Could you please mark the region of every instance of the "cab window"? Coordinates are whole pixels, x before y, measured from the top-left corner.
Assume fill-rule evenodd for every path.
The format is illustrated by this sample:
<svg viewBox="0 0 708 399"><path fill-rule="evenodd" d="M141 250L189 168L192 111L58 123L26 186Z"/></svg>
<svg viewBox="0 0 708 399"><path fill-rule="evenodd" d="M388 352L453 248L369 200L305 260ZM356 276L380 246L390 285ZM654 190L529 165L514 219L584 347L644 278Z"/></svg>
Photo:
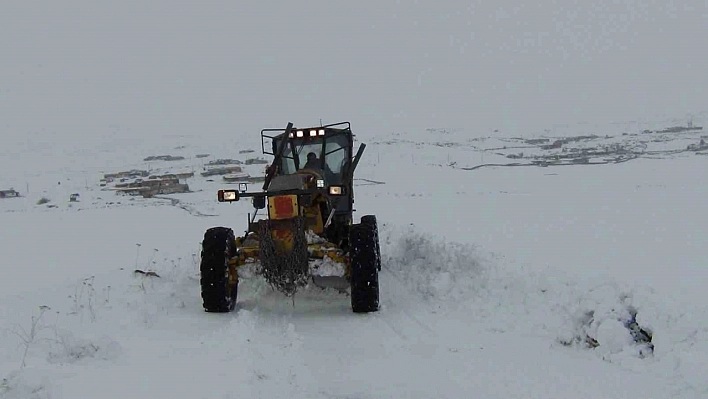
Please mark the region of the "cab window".
<svg viewBox="0 0 708 399"><path fill-rule="evenodd" d="M342 174L351 155L348 150L347 144L348 144L346 135L334 135L327 138L325 149L325 178L329 184L340 184L342 180ZM297 157L299 168L303 169L307 163L307 154L314 153L320 160L322 153L323 139L312 140L312 141L296 143L295 148L295 154L293 154L289 144L284 150L282 161L282 174L294 174L297 170L294 157Z"/></svg>
<svg viewBox="0 0 708 399"><path fill-rule="evenodd" d="M328 138L325 150L326 155L325 157L325 161L330 173L328 177L328 184L341 184L342 180L342 173L346 163L350 159L350 155L348 154L346 137L343 135L339 135Z"/></svg>

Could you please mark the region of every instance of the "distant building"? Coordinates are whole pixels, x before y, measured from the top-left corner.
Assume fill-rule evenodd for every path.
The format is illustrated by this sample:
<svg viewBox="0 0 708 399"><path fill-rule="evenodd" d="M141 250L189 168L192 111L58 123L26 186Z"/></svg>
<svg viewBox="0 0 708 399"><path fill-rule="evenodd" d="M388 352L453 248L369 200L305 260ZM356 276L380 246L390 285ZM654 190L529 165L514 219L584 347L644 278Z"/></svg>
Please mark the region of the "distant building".
<svg viewBox="0 0 708 399"><path fill-rule="evenodd" d="M7 198L18 197L20 196L18 192L13 189L8 189L10 190L0 190L0 198Z"/></svg>
<svg viewBox="0 0 708 399"><path fill-rule="evenodd" d="M234 159L216 159L218 160L213 160L207 163L208 166L229 165L238 165L242 164L242 162L238 160Z"/></svg>
<svg viewBox="0 0 708 399"><path fill-rule="evenodd" d="M115 173L104 174L104 178L107 182L111 182L113 179L128 178L146 177L150 174L146 171L142 170L129 170L131 171L126 171Z"/></svg>
<svg viewBox="0 0 708 399"><path fill-rule="evenodd" d="M268 164L269 162L267 160L258 158L253 158L251 159L247 159L245 162L246 165L263 164Z"/></svg>
<svg viewBox="0 0 708 399"><path fill-rule="evenodd" d="M189 186L186 184L181 184L178 179L149 179L142 182L136 182L116 185L115 190L120 193L131 195L141 195L146 198L150 198L158 194L163 194L182 193L189 192Z"/></svg>
<svg viewBox="0 0 708 399"><path fill-rule="evenodd" d="M231 166L229 167L223 167L211 168L201 173L202 177L207 177L217 175L223 175L242 172L242 168L238 166Z"/></svg>
<svg viewBox="0 0 708 399"><path fill-rule="evenodd" d="M556 149L562 148L563 142L563 140L556 140L556 141L549 145L545 145L541 147L541 148L545 150Z"/></svg>
<svg viewBox="0 0 708 399"><path fill-rule="evenodd" d="M159 155L157 156L151 156L144 158L144 161L176 161L183 160L186 158L181 156L163 155Z"/></svg>
<svg viewBox="0 0 708 399"><path fill-rule="evenodd" d="M153 180L160 179L158 180L170 179L174 179L185 180L194 177L194 173L192 172L180 172L178 173L173 173L161 175L153 175L149 176L148 180Z"/></svg>
<svg viewBox="0 0 708 399"><path fill-rule="evenodd" d="M238 173L234 173L228 174L223 176L223 180L227 182L247 182L250 177L251 176L247 173L243 172L236 172Z"/></svg>

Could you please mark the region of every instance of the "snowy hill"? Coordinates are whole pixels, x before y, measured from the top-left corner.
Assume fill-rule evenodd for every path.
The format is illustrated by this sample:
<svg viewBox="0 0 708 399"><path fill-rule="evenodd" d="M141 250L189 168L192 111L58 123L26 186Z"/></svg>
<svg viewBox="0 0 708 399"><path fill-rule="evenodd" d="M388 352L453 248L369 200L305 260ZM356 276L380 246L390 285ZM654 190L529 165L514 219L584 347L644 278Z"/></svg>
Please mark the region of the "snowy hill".
<svg viewBox="0 0 708 399"><path fill-rule="evenodd" d="M529 156L576 153L572 148L631 148L635 157L620 163L473 167L479 165L530 162L505 156L520 151L508 140L440 129L399 132L389 136L358 135L369 143L356 180L356 214L377 213L380 221L383 259L381 312L364 316L351 313L347 294L312 287L296 295L294 304L256 278L242 281L237 312L230 314L207 314L202 311L198 280L199 243L206 228L221 225L244 229L249 203L217 204L214 192L226 184L217 176L201 177L200 172L212 158L254 158L258 153L237 154L241 150L258 148L248 136L231 145L207 144L195 137L167 138L133 146L104 142L78 160L70 155L52 155L52 168L42 171L41 152L28 148L8 178L24 197L0 200L4 228L0 239L3 267L0 343L0 393L4 398L247 397L359 398L376 397L542 397L546 398L645 397L701 397L707 394L708 321L703 287L708 214L700 204L708 189L702 179L706 157L686 146L700 142L702 130L679 134L620 132L599 125L590 139L565 141L559 150L526 143L539 137L515 138ZM135 168L159 174L188 170L198 172L186 180L192 192L148 198L120 195L99 184L102 174ZM184 156L185 160L143 162L149 154ZM651 344L635 342L637 329L651 334ZM253 177L262 172L262 164L243 166ZM69 193L80 193L79 202L69 202ZM157 276L134 273L136 269L155 272ZM567 131L567 140L583 132ZM36 205L43 196L51 202Z"/></svg>

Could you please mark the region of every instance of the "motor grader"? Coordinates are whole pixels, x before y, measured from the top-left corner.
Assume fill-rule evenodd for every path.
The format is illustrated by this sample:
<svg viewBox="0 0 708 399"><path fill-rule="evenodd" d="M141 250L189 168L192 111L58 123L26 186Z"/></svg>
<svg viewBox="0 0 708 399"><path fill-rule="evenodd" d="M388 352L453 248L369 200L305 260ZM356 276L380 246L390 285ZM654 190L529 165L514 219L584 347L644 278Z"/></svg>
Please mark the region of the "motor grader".
<svg viewBox="0 0 708 399"><path fill-rule="evenodd" d="M361 216L360 223L353 223L353 175L366 146L363 142L353 155L353 136L349 122L303 129L295 128L290 122L285 129L265 129L261 131L262 152L274 157L267 170L261 191L248 192L247 185L240 185L238 190L219 190L217 196L218 202L233 202L250 198L255 209L253 216L249 213L247 230L243 236L236 236L230 227L214 227L207 230L202 243L200 270L201 295L205 312L229 312L235 309L238 293L239 273L244 271L264 277L270 286L288 296L293 297L298 289L312 283L316 286L350 288L351 307L354 312L361 313L377 311L379 307L379 292L378 275L381 265L377 221L374 215ZM260 211L265 213L257 220Z"/></svg>

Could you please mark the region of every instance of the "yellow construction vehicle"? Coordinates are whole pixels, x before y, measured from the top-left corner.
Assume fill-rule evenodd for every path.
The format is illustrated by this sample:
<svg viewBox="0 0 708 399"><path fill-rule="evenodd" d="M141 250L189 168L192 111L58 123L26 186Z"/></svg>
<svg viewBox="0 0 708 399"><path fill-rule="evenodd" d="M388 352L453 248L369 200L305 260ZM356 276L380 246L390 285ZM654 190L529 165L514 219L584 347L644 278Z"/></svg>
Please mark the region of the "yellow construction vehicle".
<svg viewBox="0 0 708 399"><path fill-rule="evenodd" d="M219 190L217 196L218 202L232 202L251 197L255 212L249 218L246 233L238 237L228 227L214 227L207 230L202 243L200 271L203 306L207 312L231 312L236 306L240 270L247 268L262 276L274 288L288 296L294 296L297 289L311 283L321 286L350 287L351 304L353 312L373 312L379 309L379 291L378 276L381 266L377 221L374 215L361 216L360 223L353 223L353 175L366 146L362 143L355 154L350 122L342 123L303 129L294 127L290 122L285 129L263 129L261 135L263 153L274 157L267 170L262 190L248 193L247 187L240 186L238 190ZM267 214L267 218L256 220L260 210Z"/></svg>

